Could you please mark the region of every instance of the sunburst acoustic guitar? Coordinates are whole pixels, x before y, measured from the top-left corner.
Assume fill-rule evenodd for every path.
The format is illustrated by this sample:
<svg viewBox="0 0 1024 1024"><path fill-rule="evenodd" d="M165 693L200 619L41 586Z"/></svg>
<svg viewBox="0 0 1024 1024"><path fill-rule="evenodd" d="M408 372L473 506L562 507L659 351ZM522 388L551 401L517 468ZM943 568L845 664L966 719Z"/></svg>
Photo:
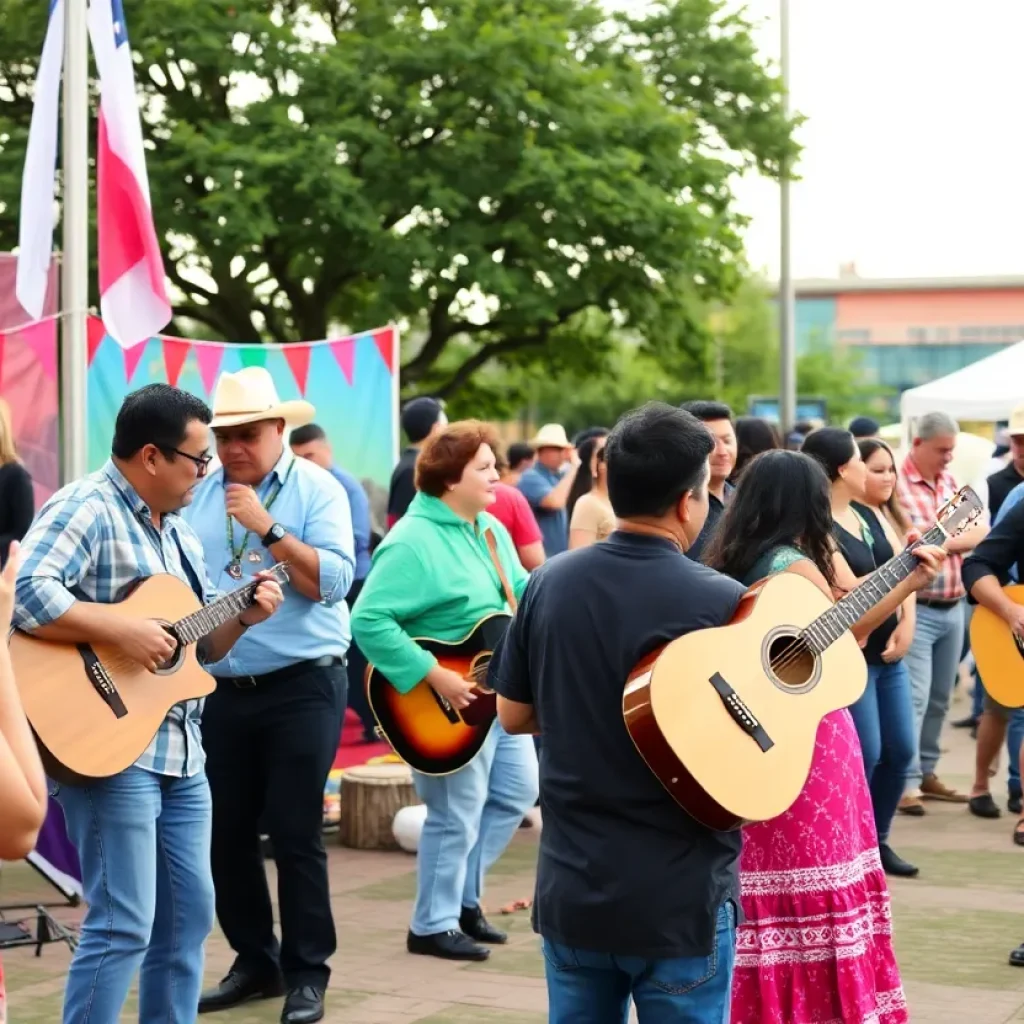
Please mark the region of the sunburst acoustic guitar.
<svg viewBox="0 0 1024 1024"><path fill-rule="evenodd" d="M14 629L9 641L16 685L48 775L59 783L79 784L119 773L134 763L144 752L174 704L205 697L215 689L215 679L197 662L195 644L251 605L258 578L203 607L188 584L170 574L159 574L131 583L118 602L108 606L112 613L129 618L153 618L162 623L177 645L170 659L155 673L126 656L118 647L106 644L59 644ZM287 563L278 563L263 575L280 583L287 582Z"/></svg>
<svg viewBox="0 0 1024 1024"><path fill-rule="evenodd" d="M834 604L810 579L783 572L750 587L728 626L690 633L666 645L637 666L625 686L623 705L626 726L639 752L677 803L705 826L724 831L782 814L798 798L810 770L818 725L827 714L853 704L864 692L868 674L861 650L849 629L914 571L917 562L909 548L891 559ZM982 503L970 488L963 488L940 513L937 524L916 543L938 545L963 531L981 515Z"/></svg>

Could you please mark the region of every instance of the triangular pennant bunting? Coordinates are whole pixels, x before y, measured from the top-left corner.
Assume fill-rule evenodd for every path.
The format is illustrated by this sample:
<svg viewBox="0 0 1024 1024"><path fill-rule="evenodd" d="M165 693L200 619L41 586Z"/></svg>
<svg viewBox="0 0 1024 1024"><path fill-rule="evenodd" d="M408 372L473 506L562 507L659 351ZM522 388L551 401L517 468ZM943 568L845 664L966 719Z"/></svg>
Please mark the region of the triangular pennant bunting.
<svg viewBox="0 0 1024 1024"><path fill-rule="evenodd" d="M181 372L192 346L186 340L166 338L162 339L165 369L168 383L173 387L177 386Z"/></svg>
<svg viewBox="0 0 1024 1024"><path fill-rule="evenodd" d="M394 374L395 352L394 354L395 331L393 327L389 327L373 332L373 339L379 352L385 363L388 369L389 373Z"/></svg>
<svg viewBox="0 0 1024 1024"><path fill-rule="evenodd" d="M140 343L132 347L123 350L126 378L126 382L130 384L135 373L139 363L144 356L149 343L148 340Z"/></svg>
<svg viewBox="0 0 1024 1024"><path fill-rule="evenodd" d="M98 350L104 339L106 332L101 319L96 317L89 317L87 320L87 365L91 366Z"/></svg>
<svg viewBox="0 0 1024 1024"><path fill-rule="evenodd" d="M193 345L194 351L199 368L200 375L207 395L212 395L223 357L224 345L213 343Z"/></svg>
<svg viewBox="0 0 1024 1024"><path fill-rule="evenodd" d="M330 347L333 355L347 382L351 386L354 380L355 347L355 339L347 338L342 340L331 342Z"/></svg>
<svg viewBox="0 0 1024 1024"><path fill-rule="evenodd" d="M305 396L307 384L311 353L312 350L310 344L296 343L282 345L282 351L295 379L301 396Z"/></svg>
<svg viewBox="0 0 1024 1024"><path fill-rule="evenodd" d="M52 320L44 320L25 326L18 332L18 336L33 353L49 380L57 380L57 353L56 322Z"/></svg>
<svg viewBox="0 0 1024 1024"><path fill-rule="evenodd" d="M240 357L243 367L264 367L267 359L267 350L266 346L258 345L245 345L240 347Z"/></svg>

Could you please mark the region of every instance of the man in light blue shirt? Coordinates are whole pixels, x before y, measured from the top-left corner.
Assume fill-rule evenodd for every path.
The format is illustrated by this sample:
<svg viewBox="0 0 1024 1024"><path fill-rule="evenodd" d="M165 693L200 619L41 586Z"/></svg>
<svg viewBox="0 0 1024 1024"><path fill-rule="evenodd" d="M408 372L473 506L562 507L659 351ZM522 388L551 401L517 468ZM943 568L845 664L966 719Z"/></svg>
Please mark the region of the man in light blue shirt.
<svg viewBox="0 0 1024 1024"><path fill-rule="evenodd" d="M536 451L536 463L523 473L516 486L527 499L541 529L545 554L548 559L568 549L568 527L567 504L579 463L575 455L575 449L567 437L564 427L558 424L546 424L529 443Z"/></svg>
<svg viewBox="0 0 1024 1024"><path fill-rule="evenodd" d="M345 657L350 636L346 595L354 577L355 559L348 495L327 471L295 455L284 445L284 429L310 422L315 410L305 401L280 402L268 371L252 366L234 374L222 374L215 389L212 424L221 466L198 490L187 519L203 543L207 570L215 585L224 590L277 562L288 562L290 581L276 621L240 640L227 657L208 667L219 683L205 706L202 725L214 811L211 857L218 919L237 957L225 979L200 999L200 1014L287 992L281 1024L309 1024L322 1018L329 973L327 961L336 948L325 852L321 838L323 789L336 752L346 697ZM273 931L273 915L260 845L260 820L270 835L279 877L280 944Z"/></svg>

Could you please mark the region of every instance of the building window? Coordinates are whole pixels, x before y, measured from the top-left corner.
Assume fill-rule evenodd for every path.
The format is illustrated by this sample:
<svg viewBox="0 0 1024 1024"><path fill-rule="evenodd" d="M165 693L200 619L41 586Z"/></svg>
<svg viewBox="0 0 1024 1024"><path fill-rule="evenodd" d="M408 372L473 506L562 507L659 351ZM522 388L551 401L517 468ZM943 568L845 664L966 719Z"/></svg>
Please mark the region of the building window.
<svg viewBox="0 0 1024 1024"><path fill-rule="evenodd" d="M928 341L928 328L912 327L907 329L907 338L910 343L924 343Z"/></svg>
<svg viewBox="0 0 1024 1024"><path fill-rule="evenodd" d="M850 344L865 344L870 343L871 338L871 334L870 330L864 329L849 329L839 331L837 335L839 342Z"/></svg>

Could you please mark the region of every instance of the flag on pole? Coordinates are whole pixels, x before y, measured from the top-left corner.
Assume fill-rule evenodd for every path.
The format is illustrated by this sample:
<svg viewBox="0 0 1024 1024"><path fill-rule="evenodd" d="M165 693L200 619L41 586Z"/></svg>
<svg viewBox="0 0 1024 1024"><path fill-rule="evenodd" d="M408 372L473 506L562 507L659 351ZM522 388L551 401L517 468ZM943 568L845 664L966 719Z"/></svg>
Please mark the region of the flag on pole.
<svg viewBox="0 0 1024 1024"><path fill-rule="evenodd" d="M33 109L22 182L19 230L19 249L16 279L16 295L20 304L33 319L40 320L43 314L48 283L53 237L55 205L55 175L57 159L60 91L64 51L64 0L51 0L46 34L37 75Z"/></svg>
<svg viewBox="0 0 1024 1024"><path fill-rule="evenodd" d="M171 319L171 309L166 292L164 269L152 213L132 59L121 0L89 0L88 20L89 31L100 80L100 102L97 157L98 249L102 319L110 336L127 349L159 332Z"/></svg>

